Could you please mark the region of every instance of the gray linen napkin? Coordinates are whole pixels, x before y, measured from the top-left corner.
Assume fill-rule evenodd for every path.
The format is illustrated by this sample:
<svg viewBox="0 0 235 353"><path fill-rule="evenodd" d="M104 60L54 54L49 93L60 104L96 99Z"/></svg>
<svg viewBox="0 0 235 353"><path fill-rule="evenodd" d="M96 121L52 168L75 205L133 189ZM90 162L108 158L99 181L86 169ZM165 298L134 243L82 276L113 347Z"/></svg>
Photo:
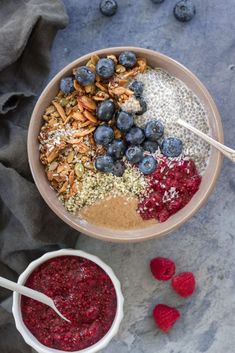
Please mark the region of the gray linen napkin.
<svg viewBox="0 0 235 353"><path fill-rule="evenodd" d="M26 145L27 128L35 100L42 87L49 70L50 58L50 51L56 31L66 26L68 20L61 0L1 0L0 9L0 146L0 275L16 280L18 275L27 265L30 261L36 258L46 251L56 249L60 247L74 247L78 233L67 226L50 211L38 192L32 180L27 160ZM0 305L0 353L30 352L30 348L25 344L15 328L12 315L5 310L4 306ZM0 289L0 301L11 295L8 291Z"/></svg>

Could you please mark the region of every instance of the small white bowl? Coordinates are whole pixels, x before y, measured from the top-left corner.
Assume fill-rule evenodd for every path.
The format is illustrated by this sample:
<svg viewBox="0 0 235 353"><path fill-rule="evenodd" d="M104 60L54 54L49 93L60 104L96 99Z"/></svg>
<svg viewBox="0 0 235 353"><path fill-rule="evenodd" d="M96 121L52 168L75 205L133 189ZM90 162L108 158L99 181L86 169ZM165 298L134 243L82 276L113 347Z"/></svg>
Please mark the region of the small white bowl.
<svg viewBox="0 0 235 353"><path fill-rule="evenodd" d="M31 273L40 265L46 261L52 258L62 256L77 256L82 257L88 259L92 261L101 267L108 275L112 281L116 291L117 301L117 309L115 318L111 327L104 337L95 344L85 349L72 352L75 353L94 353L100 350L105 348L111 340L117 333L121 322L123 317L123 306L124 300L121 289L120 283L114 273L112 269L101 260L97 257L82 251L78 250L63 249L57 251L49 252L45 254L38 259L30 263L23 273L19 276L18 281L19 284L24 284ZM25 325L22 318L21 307L21 295L15 292L13 294L13 305L12 310L15 321L16 327L23 337L26 343L28 344L39 353L69 353L59 350L50 348L40 343L32 333L28 329Z"/></svg>

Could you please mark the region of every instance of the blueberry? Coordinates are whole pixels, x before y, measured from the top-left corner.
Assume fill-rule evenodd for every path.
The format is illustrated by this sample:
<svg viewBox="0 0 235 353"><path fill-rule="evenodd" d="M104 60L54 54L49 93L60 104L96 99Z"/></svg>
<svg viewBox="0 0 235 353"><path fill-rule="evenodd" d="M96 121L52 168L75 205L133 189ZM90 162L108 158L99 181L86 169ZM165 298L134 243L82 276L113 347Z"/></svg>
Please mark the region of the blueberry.
<svg viewBox="0 0 235 353"><path fill-rule="evenodd" d="M107 149L107 154L114 158L115 159L121 159L124 155L126 148L125 143L120 139L115 139L117 140L112 140L114 141L110 144L109 145Z"/></svg>
<svg viewBox="0 0 235 353"><path fill-rule="evenodd" d="M129 89L133 91L136 97L138 97L142 95L144 86L142 82L140 81L135 80L129 85Z"/></svg>
<svg viewBox="0 0 235 353"><path fill-rule="evenodd" d="M117 112L115 117L116 119L116 124L117 128L121 131L126 132L134 125L134 119L132 115L124 111L121 111L121 110Z"/></svg>
<svg viewBox="0 0 235 353"><path fill-rule="evenodd" d="M113 130L110 126L106 125L101 125L97 127L94 133L94 139L96 143L101 145L105 145L105 146L112 142L113 138L114 138L114 134Z"/></svg>
<svg viewBox="0 0 235 353"><path fill-rule="evenodd" d="M164 155L168 157L176 157L180 155L182 153L183 145L182 141L178 138L174 137L170 137L164 139L161 146L161 150L163 154Z"/></svg>
<svg viewBox="0 0 235 353"><path fill-rule="evenodd" d="M108 173L112 172L113 167L114 163L112 157L105 155L100 156L96 157L95 164L96 169L100 171Z"/></svg>
<svg viewBox="0 0 235 353"><path fill-rule="evenodd" d="M159 4L165 1L163 0L151 0L152 2L156 4Z"/></svg>
<svg viewBox="0 0 235 353"><path fill-rule="evenodd" d="M176 18L178 20L182 22L187 22L191 20L194 16L196 12L196 10L195 6L191 0L181 0L175 5L174 10L174 15Z"/></svg>
<svg viewBox="0 0 235 353"><path fill-rule="evenodd" d="M126 151L126 153L125 154L127 159L131 164L135 164L141 161L143 157L143 151L142 147L138 146L130 146Z"/></svg>
<svg viewBox="0 0 235 353"><path fill-rule="evenodd" d="M119 63L127 68L132 68L136 64L137 60L135 53L130 51L125 51L121 53L119 57Z"/></svg>
<svg viewBox="0 0 235 353"><path fill-rule="evenodd" d="M112 170L112 174L118 177L120 177L124 174L125 170L125 165L123 161L116 161L113 166Z"/></svg>
<svg viewBox="0 0 235 353"><path fill-rule="evenodd" d="M103 58L98 61L96 66L96 70L98 74L101 78L106 79L110 78L114 73L115 67L113 60L108 58Z"/></svg>
<svg viewBox="0 0 235 353"><path fill-rule="evenodd" d="M144 129L146 138L151 141L156 141L163 135L164 131L164 126L160 120L152 120L154 121L150 121L146 124Z"/></svg>
<svg viewBox="0 0 235 353"><path fill-rule="evenodd" d="M106 16L113 16L116 12L118 8L117 2L114 0L102 0L99 7L102 14Z"/></svg>
<svg viewBox="0 0 235 353"><path fill-rule="evenodd" d="M150 174L155 171L155 170L157 166L157 161L151 156L145 156L138 165L139 168L142 173L147 175Z"/></svg>
<svg viewBox="0 0 235 353"><path fill-rule="evenodd" d="M72 77L65 77L61 79L60 84L60 90L65 94L67 94L73 91L74 89L73 85L73 81Z"/></svg>
<svg viewBox="0 0 235 353"><path fill-rule="evenodd" d="M78 68L75 74L75 77L76 79L80 85L85 86L93 84L95 80L95 72L88 67L87 66L83 66Z"/></svg>
<svg viewBox="0 0 235 353"><path fill-rule="evenodd" d="M102 121L107 121L111 120L115 111L115 106L114 102L110 99L107 99L100 103L97 108L96 113L97 118Z"/></svg>
<svg viewBox="0 0 235 353"><path fill-rule="evenodd" d="M139 97L138 100L140 104L141 109L139 110L141 111L136 112L136 115L140 115L144 114L147 110L147 104L143 98L141 97Z"/></svg>
<svg viewBox="0 0 235 353"><path fill-rule="evenodd" d="M151 153L157 152L155 151L157 150L159 145L158 144L158 143L154 141L150 141L146 140L143 144L143 147L144 151L147 151Z"/></svg>
<svg viewBox="0 0 235 353"><path fill-rule="evenodd" d="M126 141L131 144L134 145L139 145L144 141L145 137L144 133L142 129L137 127L132 127L126 135Z"/></svg>

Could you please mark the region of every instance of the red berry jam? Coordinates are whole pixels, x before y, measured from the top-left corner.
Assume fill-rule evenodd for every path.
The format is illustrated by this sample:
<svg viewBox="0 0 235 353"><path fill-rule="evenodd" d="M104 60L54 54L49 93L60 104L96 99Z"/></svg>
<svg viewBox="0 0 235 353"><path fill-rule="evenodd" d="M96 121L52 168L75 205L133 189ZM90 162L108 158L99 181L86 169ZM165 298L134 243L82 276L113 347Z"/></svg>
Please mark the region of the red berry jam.
<svg viewBox="0 0 235 353"><path fill-rule="evenodd" d="M110 278L103 269L93 262L85 258L74 256L60 256L49 260L38 267L28 278L25 285L46 294L54 300L57 307L65 317L69 319L71 324L62 319L49 307L32 299L26 297L22 297L22 314L24 323L34 336L44 345L55 349L67 351L77 351L83 349L92 345L99 341L109 330L114 320L117 306L117 300L114 286Z"/></svg>
<svg viewBox="0 0 235 353"><path fill-rule="evenodd" d="M194 161L190 160L170 160L164 159L159 161L157 169L149 178L149 185L148 196L143 199L139 204L138 211L144 220L148 220L154 218L160 222L164 222L172 215L185 206L191 199L198 190L201 182L201 177L198 173Z"/></svg>

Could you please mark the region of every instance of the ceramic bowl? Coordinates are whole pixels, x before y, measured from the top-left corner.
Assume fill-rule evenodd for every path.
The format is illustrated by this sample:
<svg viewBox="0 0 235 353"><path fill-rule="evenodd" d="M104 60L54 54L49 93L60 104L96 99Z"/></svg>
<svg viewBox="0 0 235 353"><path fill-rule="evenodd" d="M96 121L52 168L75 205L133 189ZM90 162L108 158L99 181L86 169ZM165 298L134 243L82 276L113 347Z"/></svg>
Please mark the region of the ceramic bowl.
<svg viewBox="0 0 235 353"><path fill-rule="evenodd" d="M149 65L153 67L159 67L166 70L171 74L183 81L198 97L204 106L207 112L212 137L223 143L223 130L219 113L211 96L205 87L193 73L176 61L160 53L154 51L141 48L131 47L118 47L114 48L109 48L90 53L77 59L73 62L61 70L49 83L40 96L32 114L28 134L28 156L32 174L39 191L47 204L62 220L77 230L88 235L104 240L119 242L134 242L141 241L164 235L176 229L188 220L204 205L214 188L220 172L222 160L222 155L213 147L209 160L207 168L203 176L201 185L199 190L188 204L165 222L156 224L146 228L125 230L119 230L107 228L88 223L81 219L73 215L69 214L58 199L55 192L51 188L46 176L43 166L39 160L39 146L37 138L42 124L41 117L47 107L58 91L61 78L71 74L73 68L85 64L92 55L96 54L102 57L112 53L116 55L125 50L130 50L135 52L137 56L146 58Z"/></svg>
<svg viewBox="0 0 235 353"><path fill-rule="evenodd" d="M104 337L95 344L85 349L72 352L75 353L94 353L101 350L105 348L118 331L121 322L123 317L123 306L124 300L121 289L120 283L114 273L112 269L96 256L87 253L79 250L62 249L57 251L49 252L45 254L36 260L30 263L23 273L19 276L18 283L24 285L29 275L40 265L49 259L61 256L77 256L82 257L88 259L92 261L101 267L108 275L112 281L116 291L117 301L117 309L115 318L111 327ZM39 353L66 353L60 350L50 348L40 343L35 337L28 329L25 325L22 318L21 307L21 295L15 292L13 294L13 305L12 310L15 321L16 327L21 334L27 344L28 344Z"/></svg>

